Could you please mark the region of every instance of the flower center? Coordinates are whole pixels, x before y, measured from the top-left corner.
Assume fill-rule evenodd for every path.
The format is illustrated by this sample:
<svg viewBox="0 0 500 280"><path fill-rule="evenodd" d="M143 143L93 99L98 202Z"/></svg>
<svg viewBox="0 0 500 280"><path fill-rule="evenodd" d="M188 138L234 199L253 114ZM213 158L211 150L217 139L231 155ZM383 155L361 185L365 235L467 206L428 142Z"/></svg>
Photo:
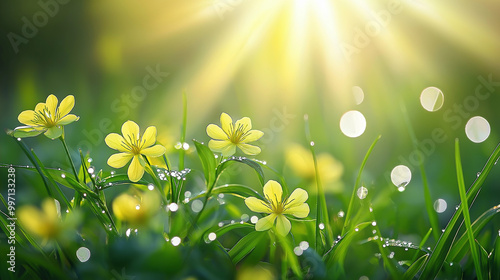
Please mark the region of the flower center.
<svg viewBox="0 0 500 280"><path fill-rule="evenodd" d="M59 118L57 110L55 115L52 115L48 108L45 106L42 110L35 112L35 117L33 121L35 123L44 126L48 128L53 127L57 124L57 121Z"/></svg>
<svg viewBox="0 0 500 280"><path fill-rule="evenodd" d="M134 135L128 135L128 140L127 138L126 143L122 143L122 147L123 146L131 153L135 155L137 155L141 154L141 151L145 142L139 137L137 137Z"/></svg>
<svg viewBox="0 0 500 280"><path fill-rule="evenodd" d="M230 141L235 144L237 144L243 141L248 136L247 125L238 124L238 126L235 130L232 124L231 125L231 130L232 132L230 136Z"/></svg>

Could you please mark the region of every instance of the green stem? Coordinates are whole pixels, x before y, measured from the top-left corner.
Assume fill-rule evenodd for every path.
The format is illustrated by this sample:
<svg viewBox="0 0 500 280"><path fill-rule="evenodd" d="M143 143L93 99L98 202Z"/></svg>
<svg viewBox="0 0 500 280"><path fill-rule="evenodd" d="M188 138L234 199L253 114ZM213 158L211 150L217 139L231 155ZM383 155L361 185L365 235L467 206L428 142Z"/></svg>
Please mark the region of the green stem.
<svg viewBox="0 0 500 280"><path fill-rule="evenodd" d="M77 174L76 168L72 159L66 143L64 137L64 132L59 138L61 141L63 145L67 156L69 160L70 164L72 168L73 173L77 182L81 182L79 180L78 172Z"/></svg>

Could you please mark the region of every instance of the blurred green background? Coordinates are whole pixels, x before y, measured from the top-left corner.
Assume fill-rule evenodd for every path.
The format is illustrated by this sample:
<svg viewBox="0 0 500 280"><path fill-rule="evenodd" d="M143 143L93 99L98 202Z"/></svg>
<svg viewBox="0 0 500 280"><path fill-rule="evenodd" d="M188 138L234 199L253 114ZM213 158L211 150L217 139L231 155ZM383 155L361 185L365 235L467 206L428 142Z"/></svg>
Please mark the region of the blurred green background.
<svg viewBox="0 0 500 280"><path fill-rule="evenodd" d="M210 123L219 124L220 112L226 112L236 119L246 116L251 117L254 127L267 133L260 141L262 152L257 158L284 172L292 187L305 184L284 160L287 146L294 143L307 147L304 131L304 115L308 113L317 152L330 154L343 164L343 173L337 185L344 185L344 192L330 195L328 208L333 213L346 209L356 174L366 150L377 135L383 135L366 166L363 182L373 196L392 186L388 175L394 166L410 161L414 151L403 107L419 141L432 138L432 130L442 128L446 136L444 143L436 143L423 158L433 200L440 198L447 200L448 209L439 216L443 228L459 201L453 153L455 138L460 138L466 183L470 185L499 141L500 43L500 3L496 1L347 1L301 1L157 0L136 2L110 1L8 1L0 3L1 52L0 59L1 128L18 127L17 114L32 108L52 93L61 99L72 93L77 101L73 112L82 118L66 128L67 141L76 159L78 148L91 153L96 168L110 170L105 161L114 152L102 141L109 132L118 132L122 123L129 119L136 121L143 131L149 125L157 125L159 141L166 146L175 169L177 161L174 145L179 141L182 118L182 93L186 92L188 103L187 139L209 140L204 128ZM412 165L413 177L405 192L393 196L382 230L422 236L428 230L421 180L417 166ZM68 168L60 143L43 137L26 140L48 166ZM473 218L498 203L499 170L493 169L472 211ZM339 129L340 116L351 109L365 114L367 130L358 138L347 138ZM479 114L490 122L491 134L485 142L476 145L467 139L464 128L468 118ZM0 163L27 164L27 159L14 141L4 134L0 138ZM31 186L41 183L38 175L18 170L19 201L37 201L40 194ZM444 106L432 113L423 109L419 101L421 91L428 86L438 87L444 94ZM479 77L493 81L488 97L473 103L476 89L481 83ZM201 190L201 172L192 172L188 189ZM357 106L352 91L354 85L364 90L364 101ZM195 153L188 153L186 166L195 169L201 167ZM256 184L252 173L240 179ZM455 107L464 106L463 116ZM3 179L7 170L0 170Z"/></svg>

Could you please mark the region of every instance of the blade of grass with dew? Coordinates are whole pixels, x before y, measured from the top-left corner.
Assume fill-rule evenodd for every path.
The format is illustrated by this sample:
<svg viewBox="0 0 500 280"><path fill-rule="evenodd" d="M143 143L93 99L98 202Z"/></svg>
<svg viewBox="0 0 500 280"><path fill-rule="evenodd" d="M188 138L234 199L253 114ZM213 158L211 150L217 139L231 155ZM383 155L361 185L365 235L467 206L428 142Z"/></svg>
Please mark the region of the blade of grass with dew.
<svg viewBox="0 0 500 280"><path fill-rule="evenodd" d="M492 252L490 254L490 266L491 270L490 273L491 279L500 279L500 229L499 231L495 241Z"/></svg>
<svg viewBox="0 0 500 280"><path fill-rule="evenodd" d="M430 228L428 232L426 234L422 240L419 244L419 249L422 250L425 244L430 236L432 232L432 228ZM411 263L413 263L417 260L419 251L416 251L415 254L412 259ZM420 265L419 268L421 267Z"/></svg>
<svg viewBox="0 0 500 280"><path fill-rule="evenodd" d="M475 268L476 268L476 273L479 280L483 280L480 258L479 254L478 249L475 242L474 233L471 226L469 208L466 193L460 154L459 142L458 137L455 141L455 155L457 178L458 184L462 207L463 216L471 251L471 255L473 259Z"/></svg>
<svg viewBox="0 0 500 280"><path fill-rule="evenodd" d="M467 233L464 233L454 244L448 255L447 260L449 263L453 262L457 262L461 260L465 256L466 252L466 246L468 242L468 238ZM489 223L496 214L500 213L500 205L497 205L484 212L481 216L474 221L471 226L475 236Z"/></svg>
<svg viewBox="0 0 500 280"><path fill-rule="evenodd" d="M300 268L299 262L297 256L294 252L293 250L293 246L287 237L277 234L276 236L285 253L285 258L283 258L283 262L284 266L281 268L286 268L290 267L294 273L299 279L303 278L302 272ZM287 269L284 269L286 274Z"/></svg>
<svg viewBox="0 0 500 280"><path fill-rule="evenodd" d="M429 186L426 174L424 165L422 160L419 164L419 169L421 174L423 186L425 204L427 212L428 217L432 228L433 228L433 234L436 241L439 239L439 223L437 213L434 209L432 199L430 193ZM402 102L401 104L401 110L403 114L403 117L408 128L408 131L415 151L418 150L418 140L415 133L411 122L410 122L406 108Z"/></svg>
<svg viewBox="0 0 500 280"><path fill-rule="evenodd" d="M355 183L351 196L348 207L347 211L345 214L345 220L341 235L344 235L354 227L350 226L351 223L352 225L351 218L353 210L353 204L355 200L356 196L357 189L359 186L361 180L361 176L367 161L376 144L382 136L380 134L373 142L369 148L361 164Z"/></svg>
<svg viewBox="0 0 500 280"><path fill-rule="evenodd" d="M315 173L315 179L317 190L317 197L316 201L317 205L315 236L315 247L317 252L322 252L327 248L331 247L333 243L333 234L330 223L328 215L328 211L326 203L326 199L323 187L321 183L321 179L319 176L316 153L315 154L314 143L310 131L308 115L304 116L305 125L305 129L306 139L309 145L311 153L312 154ZM320 247L321 233L320 224L324 224L325 236L325 244L321 244L321 250Z"/></svg>
<svg viewBox="0 0 500 280"><path fill-rule="evenodd" d="M184 168L184 159L186 150L184 149L184 145L186 136L187 118L187 98L185 90L182 95L183 99L183 115L180 140L181 146L180 150L179 151L179 170L183 170Z"/></svg>
<svg viewBox="0 0 500 280"><path fill-rule="evenodd" d="M218 237L219 237L232 230L243 228L248 229L254 229L255 226L251 224L247 223L243 223L243 224L239 223L236 223L232 224L228 224L221 227L217 225L214 226L206 231L203 235L203 237L204 241L208 243L210 241L209 238L210 233L214 233Z"/></svg>
<svg viewBox="0 0 500 280"><path fill-rule="evenodd" d="M454 214L451 218L448 224L437 243L433 251L427 261L424 267L420 279L432 279L436 277L444 262L460 226L457 222L459 219L463 207L461 204L456 210ZM493 167L500 156L500 144L498 144L488 159L485 165L479 175L469 189L467 193L467 201L471 206L479 192L481 187Z"/></svg>

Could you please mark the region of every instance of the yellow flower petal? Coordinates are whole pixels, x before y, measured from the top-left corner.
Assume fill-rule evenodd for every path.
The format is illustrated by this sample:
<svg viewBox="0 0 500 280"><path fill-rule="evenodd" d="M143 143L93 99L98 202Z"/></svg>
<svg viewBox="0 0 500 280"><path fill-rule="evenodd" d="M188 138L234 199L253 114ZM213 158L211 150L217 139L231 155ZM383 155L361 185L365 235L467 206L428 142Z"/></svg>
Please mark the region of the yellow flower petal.
<svg viewBox="0 0 500 280"><path fill-rule="evenodd" d="M264 132L257 130L250 130L247 134L245 138L240 142L243 143L247 143L256 141L261 138L264 134Z"/></svg>
<svg viewBox="0 0 500 280"><path fill-rule="evenodd" d="M224 113L222 113L220 117L221 127L223 130L227 135L231 135L232 133L232 119L228 114Z"/></svg>
<svg viewBox="0 0 500 280"><path fill-rule="evenodd" d="M290 232L291 228L291 224L289 220L283 215L278 215L277 218L276 225L276 229L277 233L283 236L285 236Z"/></svg>
<svg viewBox="0 0 500 280"><path fill-rule="evenodd" d="M107 135L105 139L105 143L111 148L117 150L121 152L125 152L129 151L128 146L126 146L126 143L123 137L120 135L116 133L111 133Z"/></svg>
<svg viewBox="0 0 500 280"><path fill-rule="evenodd" d="M128 153L116 153L118 154L114 154L109 157L107 163L108 165L114 168L120 168L124 166L130 161L133 156L132 154Z"/></svg>
<svg viewBox="0 0 500 280"><path fill-rule="evenodd" d="M254 197L249 197L245 199L245 203L250 210L254 212L263 213L271 213L272 211L268 203Z"/></svg>
<svg viewBox="0 0 500 280"><path fill-rule="evenodd" d="M277 215L273 213L263 218L259 219L255 226L255 229L258 231L262 231L270 229L273 225Z"/></svg>
<svg viewBox="0 0 500 280"><path fill-rule="evenodd" d="M128 221L132 219L134 215L133 211L135 211L137 206L140 202L138 199L125 193L123 193L114 199L112 205L113 212L118 219L124 221Z"/></svg>
<svg viewBox="0 0 500 280"><path fill-rule="evenodd" d="M286 207L289 208L301 205L308 199L308 192L300 188L296 188L288 198L285 203Z"/></svg>
<svg viewBox="0 0 500 280"><path fill-rule="evenodd" d="M144 168L141 164L139 159L140 155L135 155L133 158L131 163L128 169L128 173L127 173L130 180L130 181L135 182L139 181L143 176L144 172Z"/></svg>
<svg viewBox="0 0 500 280"><path fill-rule="evenodd" d="M307 203L303 203L303 204L289 208L288 208L282 213L285 214L289 214L294 216L298 218L303 218L307 217L310 211L310 209Z"/></svg>
<svg viewBox="0 0 500 280"><path fill-rule="evenodd" d="M144 149L141 150L141 154L148 156L155 157L161 156L162 155L166 152L166 148L164 146L160 145L155 145L155 146Z"/></svg>
<svg viewBox="0 0 500 280"><path fill-rule="evenodd" d="M256 155L260 153L261 151L262 150L258 147L253 145L245 144L237 144L237 145L243 152L244 153L248 155Z"/></svg>
<svg viewBox="0 0 500 280"><path fill-rule="evenodd" d="M237 121L236 120L235 126L236 128L240 128L241 126L243 133L245 133L252 129L251 119L247 117L245 117L241 119Z"/></svg>
<svg viewBox="0 0 500 280"><path fill-rule="evenodd" d="M52 119L54 119L57 107L58 101L57 97L54 95L52 94L48 96L46 100L46 104L47 108L50 113Z"/></svg>
<svg viewBox="0 0 500 280"><path fill-rule="evenodd" d="M55 200L51 199L45 199L42 203L42 209L45 216L49 221L53 222L53 223L58 221L59 217L57 209Z"/></svg>
<svg viewBox="0 0 500 280"><path fill-rule="evenodd" d="M282 189L281 185L277 182L273 180L270 180L264 185L263 190L264 195L269 202L273 205L278 205L282 200Z"/></svg>
<svg viewBox="0 0 500 280"><path fill-rule="evenodd" d="M33 111L37 112L41 112L44 111L46 107L46 103L39 103L35 106L35 110Z"/></svg>
<svg viewBox="0 0 500 280"><path fill-rule="evenodd" d="M209 137L219 140L226 140L229 138L227 134L225 133L223 129L222 129L218 126L213 124L209 124L211 125L208 125L206 130Z"/></svg>
<svg viewBox="0 0 500 280"><path fill-rule="evenodd" d="M48 128L44 135L51 139L55 139L61 136L63 132L63 130L62 128L57 126L53 126L53 127Z"/></svg>
<svg viewBox="0 0 500 280"><path fill-rule="evenodd" d="M18 119L19 122L29 126L37 124L34 122L35 118L35 111L31 110L25 110L19 114Z"/></svg>
<svg viewBox="0 0 500 280"><path fill-rule="evenodd" d="M68 96L64 98L61 102L59 106L58 111L60 117L63 117L70 113L74 106L75 100L73 95L68 95Z"/></svg>
<svg viewBox="0 0 500 280"><path fill-rule="evenodd" d="M227 157L233 155L236 151L236 145L234 144L228 140L210 140L208 145L211 150L215 152L221 152L224 157Z"/></svg>
<svg viewBox="0 0 500 280"><path fill-rule="evenodd" d="M151 126L146 129L142 138L143 143L144 141L143 147L149 147L155 144L156 143L157 131L156 127L155 126Z"/></svg>
<svg viewBox="0 0 500 280"><path fill-rule="evenodd" d="M79 117L73 114L67 114L67 115L60 119L57 123L59 125L66 125L78 120L79 118Z"/></svg>
<svg viewBox="0 0 500 280"><path fill-rule="evenodd" d="M139 139L139 126L134 122L129 120L122 125L122 129L121 127L123 137L130 143L132 143L129 141L135 141Z"/></svg>

